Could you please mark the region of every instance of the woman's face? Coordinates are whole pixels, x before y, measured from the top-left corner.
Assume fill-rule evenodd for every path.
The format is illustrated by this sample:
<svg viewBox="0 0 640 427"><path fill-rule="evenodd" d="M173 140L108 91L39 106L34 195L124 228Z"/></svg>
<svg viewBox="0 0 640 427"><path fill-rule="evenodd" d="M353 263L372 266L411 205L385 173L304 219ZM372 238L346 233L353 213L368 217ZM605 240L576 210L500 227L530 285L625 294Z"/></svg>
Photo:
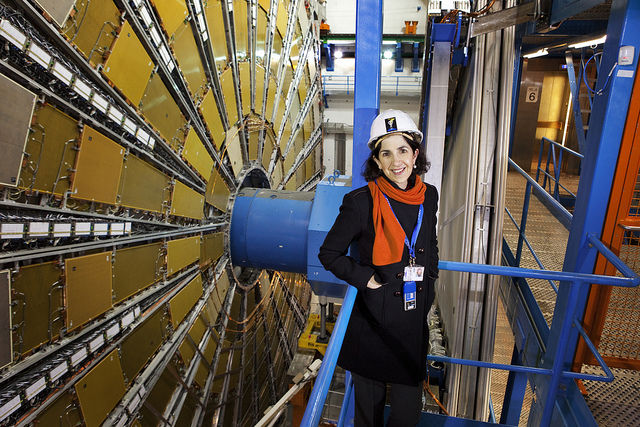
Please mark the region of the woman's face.
<svg viewBox="0 0 640 427"><path fill-rule="evenodd" d="M414 152L404 137L399 134L394 134L387 137L381 142L380 151L377 157L373 157L376 163L385 176L399 187L405 189L413 170L414 165L418 155L418 148Z"/></svg>

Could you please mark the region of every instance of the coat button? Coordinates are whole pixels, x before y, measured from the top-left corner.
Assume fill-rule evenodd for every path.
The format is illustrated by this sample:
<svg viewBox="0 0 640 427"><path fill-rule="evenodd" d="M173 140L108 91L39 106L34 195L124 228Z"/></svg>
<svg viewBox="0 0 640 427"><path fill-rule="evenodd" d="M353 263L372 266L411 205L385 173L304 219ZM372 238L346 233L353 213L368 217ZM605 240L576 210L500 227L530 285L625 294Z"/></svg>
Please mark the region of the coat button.
<svg viewBox="0 0 640 427"><path fill-rule="evenodd" d="M394 294L395 297L399 297L401 296L401 292L399 291L395 291Z"/></svg>
<svg viewBox="0 0 640 427"><path fill-rule="evenodd" d="M422 286L418 286L417 289L418 292L422 292L423 291L423 287Z"/></svg>
<svg viewBox="0 0 640 427"><path fill-rule="evenodd" d="M396 274L396 278L398 279L402 279L403 278L403 274L404 273L400 272Z"/></svg>
<svg viewBox="0 0 640 427"><path fill-rule="evenodd" d="M423 254L425 250L423 249L425 248L418 248L417 251L418 254Z"/></svg>

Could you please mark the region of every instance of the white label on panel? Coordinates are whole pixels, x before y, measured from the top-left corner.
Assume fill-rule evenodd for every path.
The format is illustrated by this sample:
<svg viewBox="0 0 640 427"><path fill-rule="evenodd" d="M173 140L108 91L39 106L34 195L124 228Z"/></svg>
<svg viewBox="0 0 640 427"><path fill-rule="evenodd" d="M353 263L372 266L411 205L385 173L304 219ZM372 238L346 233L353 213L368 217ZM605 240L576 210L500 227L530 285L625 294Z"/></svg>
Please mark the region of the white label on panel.
<svg viewBox="0 0 640 427"><path fill-rule="evenodd" d="M0 234L1 238L6 239L22 239L24 232L24 224L18 224L4 223L0 225Z"/></svg>
<svg viewBox="0 0 640 427"><path fill-rule="evenodd" d="M630 78L634 77L633 76L633 70L621 69L620 68L617 72L617 77Z"/></svg>
<svg viewBox="0 0 640 427"><path fill-rule="evenodd" d="M131 222L127 222L126 224L125 222L125 233L130 234L131 232Z"/></svg>
<svg viewBox="0 0 640 427"><path fill-rule="evenodd" d="M137 127L135 123L130 119L127 117L126 116L123 125L125 129L126 130L133 135L135 135Z"/></svg>
<svg viewBox="0 0 640 427"><path fill-rule="evenodd" d="M85 83L81 80L80 79L76 79L73 86L73 90L81 96L86 100L88 100L90 96L91 92L91 88Z"/></svg>
<svg viewBox="0 0 640 427"><path fill-rule="evenodd" d="M99 94L95 93L93 98L92 99L92 104L98 108L102 113L105 113L109 104L107 100Z"/></svg>
<svg viewBox="0 0 640 427"><path fill-rule="evenodd" d="M109 223L95 223L94 226L94 235L97 236L106 236L108 233Z"/></svg>
<svg viewBox="0 0 640 427"><path fill-rule="evenodd" d="M59 224L54 224L53 232L53 236L56 237L69 237L71 234L71 224L69 223L57 223Z"/></svg>
<svg viewBox="0 0 640 427"><path fill-rule="evenodd" d="M9 401L1 407L0 408L0 421L4 420L7 417L20 408L21 403L20 398L19 396L15 396L14 398Z"/></svg>
<svg viewBox="0 0 640 427"><path fill-rule="evenodd" d="M110 234L113 235L123 235L124 233L124 223L111 223Z"/></svg>
<svg viewBox="0 0 640 427"><path fill-rule="evenodd" d="M6 20L2 20L0 23L0 34L21 50L23 49L28 38L23 34L15 27Z"/></svg>
<svg viewBox="0 0 640 427"><path fill-rule="evenodd" d="M526 102L529 103L535 103L538 101L539 91L539 87L537 86L530 86L532 87L527 87L526 96Z"/></svg>
<svg viewBox="0 0 640 427"><path fill-rule="evenodd" d="M30 222L29 225L29 232L28 232L30 237L48 237L49 233L49 222Z"/></svg>
<svg viewBox="0 0 640 427"><path fill-rule="evenodd" d="M50 377L51 381L55 381L68 371L68 365L66 361L64 361L51 371L50 372Z"/></svg>
<svg viewBox="0 0 640 427"><path fill-rule="evenodd" d="M72 355L71 359L71 363L72 367L76 366L86 358L88 354L86 348L83 348L78 351Z"/></svg>
<svg viewBox="0 0 640 427"><path fill-rule="evenodd" d="M118 324L115 324L106 331L107 340L108 339L110 339L120 332L120 328Z"/></svg>
<svg viewBox="0 0 640 427"><path fill-rule="evenodd" d="M90 352L94 352L101 347L104 343L104 337L101 335L90 342L89 346Z"/></svg>
<svg viewBox="0 0 640 427"><path fill-rule="evenodd" d="M139 306L136 306L134 309L134 313L135 317L138 317L140 314L140 310Z"/></svg>
<svg viewBox="0 0 640 427"><path fill-rule="evenodd" d="M131 324L134 320L135 319L134 312L130 311L122 318L121 323L123 328L125 328Z"/></svg>
<svg viewBox="0 0 640 427"><path fill-rule="evenodd" d="M77 236L86 236L90 235L91 231L91 223L87 222L79 222L75 223L75 229L74 234Z"/></svg>
<svg viewBox="0 0 640 427"><path fill-rule="evenodd" d="M46 386L46 381L45 377L42 377L26 389L25 394L27 400L30 400L42 391Z"/></svg>
<svg viewBox="0 0 640 427"><path fill-rule="evenodd" d="M51 62L51 56L36 44L31 42L28 53L29 57L30 57L45 69L48 69Z"/></svg>
<svg viewBox="0 0 640 427"><path fill-rule="evenodd" d="M60 80L68 86L71 82L73 75L66 67L58 62L55 62L52 69L52 73Z"/></svg>
<svg viewBox="0 0 640 427"><path fill-rule="evenodd" d="M124 116L122 112L118 109L112 105L110 109L109 108L108 116L115 122L119 124L122 123L123 118Z"/></svg>

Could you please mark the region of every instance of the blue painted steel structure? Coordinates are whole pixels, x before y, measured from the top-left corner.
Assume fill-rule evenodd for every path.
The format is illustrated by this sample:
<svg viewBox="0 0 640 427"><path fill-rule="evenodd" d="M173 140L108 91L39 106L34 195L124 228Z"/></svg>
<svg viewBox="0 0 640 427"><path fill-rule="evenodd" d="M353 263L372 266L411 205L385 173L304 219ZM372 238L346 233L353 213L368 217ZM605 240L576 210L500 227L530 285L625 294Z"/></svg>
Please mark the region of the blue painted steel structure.
<svg viewBox="0 0 640 427"><path fill-rule="evenodd" d="M618 66L604 92L595 99L587 137L577 199L566 252L563 269L580 273L591 273L594 267L597 251L590 248L588 234L600 235L611 189L603 190L603 183L611 183L613 178L637 65L637 54L632 65ZM575 316L583 316L589 289L570 283L561 283L556 303L543 365L564 370L569 369L573 360L579 334L577 330L567 327ZM637 25L640 20L640 1L613 0L612 4L603 54L597 88L602 89L610 69L614 67L620 46L629 45L640 46L640 32ZM532 406L530 421L534 424L552 422L546 406L556 401L556 392L561 378L555 377L550 380L543 378L538 382L536 403ZM573 402L582 399L574 383L565 379L562 387L567 389L560 394L555 421L560 422L563 417L564 409L572 406Z"/></svg>
<svg viewBox="0 0 640 427"><path fill-rule="evenodd" d="M400 42L396 42L395 53L395 72L402 72L404 68L404 61L402 55L402 43Z"/></svg>
<svg viewBox="0 0 640 427"><path fill-rule="evenodd" d="M569 82L573 101L572 107L578 142L580 152L584 152L585 148L585 134L581 109L579 101L579 94L580 80L576 81L576 77L573 62L573 55L568 51L565 55ZM580 70L579 76L582 75L582 70Z"/></svg>

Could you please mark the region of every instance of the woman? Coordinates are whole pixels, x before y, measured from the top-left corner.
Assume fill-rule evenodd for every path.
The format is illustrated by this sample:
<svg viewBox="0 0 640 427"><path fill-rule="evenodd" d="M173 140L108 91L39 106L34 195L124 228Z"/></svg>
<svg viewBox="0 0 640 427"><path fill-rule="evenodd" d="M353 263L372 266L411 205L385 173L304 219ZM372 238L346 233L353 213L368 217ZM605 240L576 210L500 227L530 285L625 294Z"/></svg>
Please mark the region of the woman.
<svg viewBox="0 0 640 427"><path fill-rule="evenodd" d="M434 298L434 281L438 275L438 255L436 233L437 189L421 181L420 175L426 172L428 165L421 145L422 135L408 115L398 110L387 110L378 115L372 124L369 145L371 152L365 166L364 176L369 184L345 195L339 214L319 251L319 258L324 267L359 290L347 329L338 362L340 366L352 372L355 396L355 426L382 426L387 384L391 385L389 426L417 425L422 407L422 382L426 375L426 357L428 349L427 315ZM346 254L352 242L358 254L357 258Z"/></svg>

